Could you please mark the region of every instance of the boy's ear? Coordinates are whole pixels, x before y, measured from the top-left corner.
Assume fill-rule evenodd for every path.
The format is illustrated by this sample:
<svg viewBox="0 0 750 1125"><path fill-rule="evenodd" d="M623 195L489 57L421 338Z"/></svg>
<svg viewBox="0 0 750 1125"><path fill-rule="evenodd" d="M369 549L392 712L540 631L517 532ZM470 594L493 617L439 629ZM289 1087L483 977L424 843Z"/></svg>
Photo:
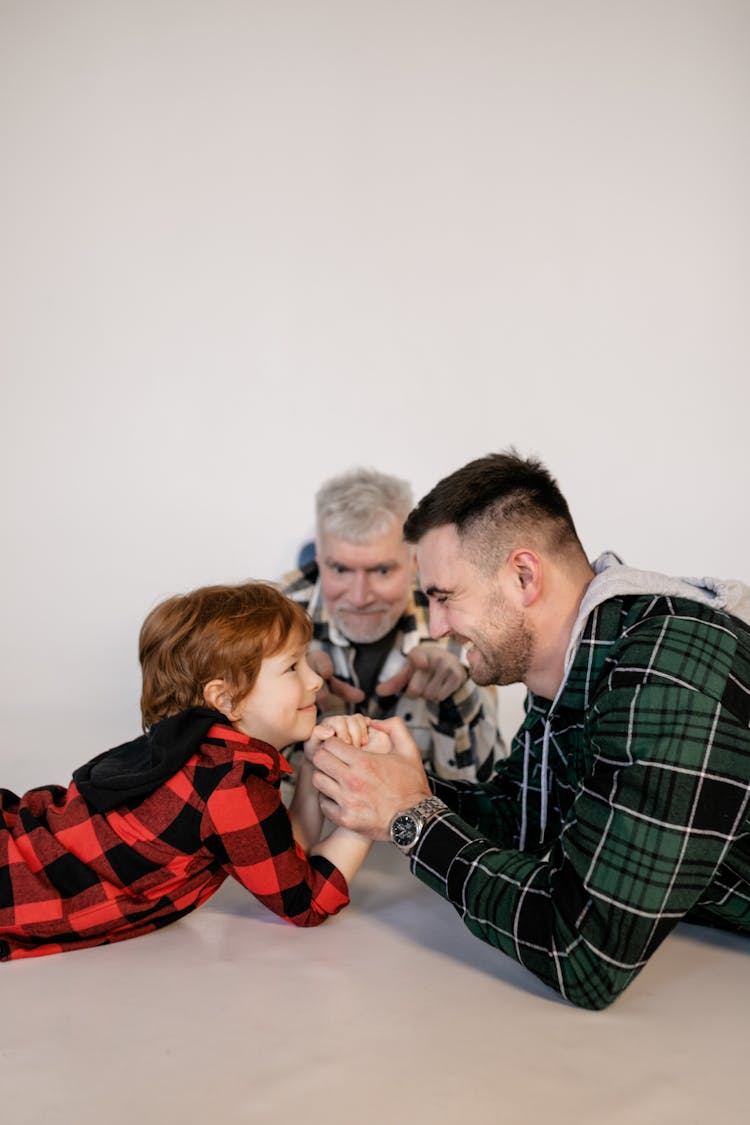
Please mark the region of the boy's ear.
<svg viewBox="0 0 750 1125"><path fill-rule="evenodd" d="M207 683L204 687L203 692L204 700L209 707L220 712L228 718L232 719L233 704L233 700L226 681L222 679L215 679Z"/></svg>

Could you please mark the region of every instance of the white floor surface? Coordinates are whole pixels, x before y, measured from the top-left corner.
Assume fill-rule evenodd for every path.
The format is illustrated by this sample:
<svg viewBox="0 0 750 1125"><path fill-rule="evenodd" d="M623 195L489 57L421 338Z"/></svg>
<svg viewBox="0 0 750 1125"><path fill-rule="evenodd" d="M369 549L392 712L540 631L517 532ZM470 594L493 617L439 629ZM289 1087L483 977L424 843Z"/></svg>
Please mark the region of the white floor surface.
<svg viewBox="0 0 750 1125"><path fill-rule="evenodd" d="M299 930L278 921L231 881L194 915L158 933L108 947L0 965L3 1020L0 1035L0 1102L3 1120L18 1125L108 1125L211 1122L220 1125L250 1122L372 1125L388 1120L422 1123L620 1125L686 1125L709 1120L728 1125L747 1121L747 1014L750 1009L750 941L684 925L666 943L627 993L605 1013L574 1010L507 958L470 936L450 907L409 875L405 859L388 845L376 845L352 890L352 906L316 930Z"/></svg>

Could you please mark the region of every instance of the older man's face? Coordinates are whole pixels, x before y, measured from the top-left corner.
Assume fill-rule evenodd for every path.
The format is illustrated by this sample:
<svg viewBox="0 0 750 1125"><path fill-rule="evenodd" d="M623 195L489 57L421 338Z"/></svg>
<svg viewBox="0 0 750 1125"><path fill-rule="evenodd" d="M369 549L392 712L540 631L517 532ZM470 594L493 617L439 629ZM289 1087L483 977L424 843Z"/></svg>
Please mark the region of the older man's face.
<svg viewBox="0 0 750 1125"><path fill-rule="evenodd" d="M320 572L322 596L330 616L340 631L353 643L368 644L379 640L393 629L408 604L416 566L414 549L403 541L401 525L395 520L388 530L364 543L353 543L324 531L319 534L316 553Z"/></svg>

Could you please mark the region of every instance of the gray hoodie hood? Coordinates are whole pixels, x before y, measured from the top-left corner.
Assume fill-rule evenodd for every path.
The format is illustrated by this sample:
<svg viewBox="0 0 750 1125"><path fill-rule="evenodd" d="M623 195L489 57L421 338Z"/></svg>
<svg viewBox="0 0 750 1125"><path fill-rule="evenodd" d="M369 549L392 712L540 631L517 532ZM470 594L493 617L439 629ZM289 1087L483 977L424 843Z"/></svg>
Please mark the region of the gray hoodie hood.
<svg viewBox="0 0 750 1125"><path fill-rule="evenodd" d="M551 734L551 719L563 690L588 617L595 608L604 602L617 597L652 595L685 598L730 614L750 624L750 586L738 580L726 580L709 577L693 578L678 578L626 566L613 551L603 552L591 565L595 573L585 592L570 637L564 663L564 676L546 718L542 749L541 824L541 838L543 840L547 822L549 741ZM528 732L526 736L520 848L525 846L528 791L527 785L530 766L530 743Z"/></svg>
<svg viewBox="0 0 750 1125"><path fill-rule="evenodd" d="M588 616L600 604L615 597L649 595L680 597L694 601L716 610L726 612L750 624L750 586L738 580L729 580L710 577L690 578L674 577L626 566L614 552L606 551L591 563L595 576L584 594L571 635L565 659L566 676L571 664Z"/></svg>

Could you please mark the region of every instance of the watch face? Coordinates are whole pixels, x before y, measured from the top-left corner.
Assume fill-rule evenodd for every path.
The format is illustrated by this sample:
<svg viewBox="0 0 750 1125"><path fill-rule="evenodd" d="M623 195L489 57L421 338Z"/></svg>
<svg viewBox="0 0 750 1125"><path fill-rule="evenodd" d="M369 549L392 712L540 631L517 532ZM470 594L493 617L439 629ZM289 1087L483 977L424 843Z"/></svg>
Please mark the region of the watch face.
<svg viewBox="0 0 750 1125"><path fill-rule="evenodd" d="M414 817L409 814L401 814L394 818L391 827L391 836L393 843L402 848L411 846L417 838L418 830L418 825Z"/></svg>

